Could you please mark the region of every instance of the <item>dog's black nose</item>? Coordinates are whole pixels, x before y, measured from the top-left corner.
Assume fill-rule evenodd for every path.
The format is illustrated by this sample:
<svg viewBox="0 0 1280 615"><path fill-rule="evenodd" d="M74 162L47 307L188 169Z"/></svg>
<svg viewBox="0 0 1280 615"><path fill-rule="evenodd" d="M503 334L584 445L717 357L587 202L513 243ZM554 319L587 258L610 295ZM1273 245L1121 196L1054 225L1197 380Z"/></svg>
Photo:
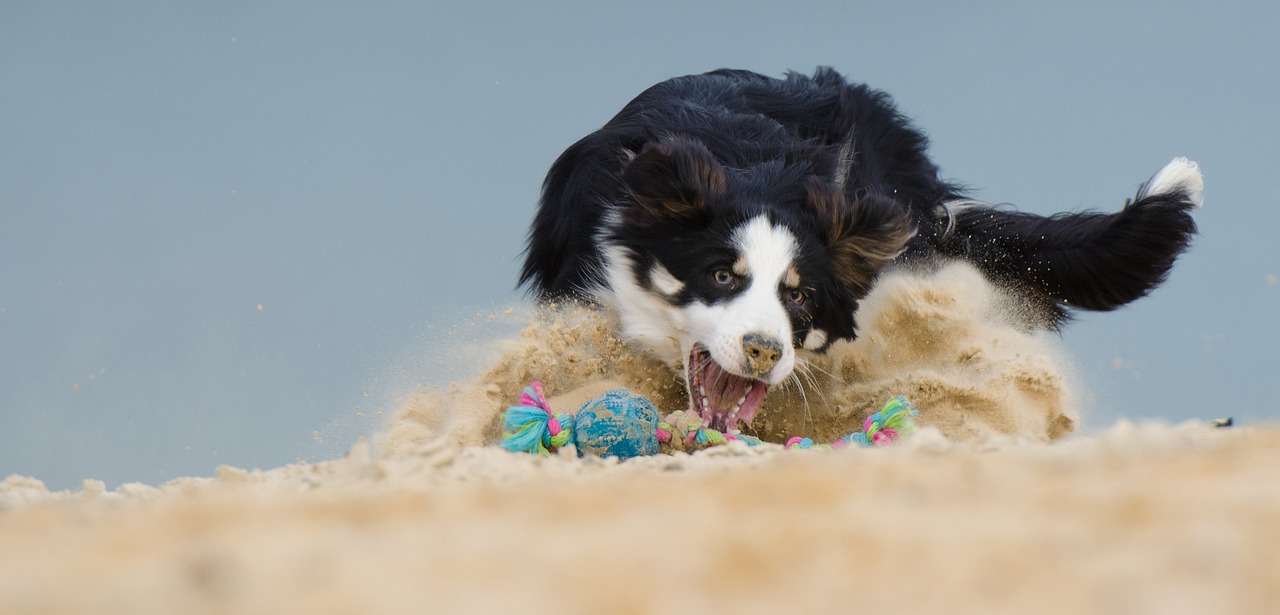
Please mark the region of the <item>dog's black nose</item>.
<svg viewBox="0 0 1280 615"><path fill-rule="evenodd" d="M770 370L782 357L783 347L780 342L772 338L756 333L750 333L743 337L742 342L748 368L756 374L762 374Z"/></svg>

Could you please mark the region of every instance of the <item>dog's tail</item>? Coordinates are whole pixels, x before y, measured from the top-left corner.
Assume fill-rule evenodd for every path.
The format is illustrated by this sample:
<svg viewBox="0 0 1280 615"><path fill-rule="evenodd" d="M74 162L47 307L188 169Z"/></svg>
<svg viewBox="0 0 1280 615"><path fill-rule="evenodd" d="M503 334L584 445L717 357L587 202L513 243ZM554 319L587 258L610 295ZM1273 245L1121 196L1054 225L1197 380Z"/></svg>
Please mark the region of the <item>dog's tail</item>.
<svg viewBox="0 0 1280 615"><path fill-rule="evenodd" d="M1203 180L1198 166L1184 157L1172 160L1141 187L1136 196L1117 213L1072 213L1045 217L963 200L944 204L935 246L941 254L970 260L995 281L1024 293L1034 302L1030 307L1053 329L1069 317L1069 308L1110 311L1144 296L1165 280L1176 258L1186 249L1197 229L1190 212L1202 205Z"/></svg>

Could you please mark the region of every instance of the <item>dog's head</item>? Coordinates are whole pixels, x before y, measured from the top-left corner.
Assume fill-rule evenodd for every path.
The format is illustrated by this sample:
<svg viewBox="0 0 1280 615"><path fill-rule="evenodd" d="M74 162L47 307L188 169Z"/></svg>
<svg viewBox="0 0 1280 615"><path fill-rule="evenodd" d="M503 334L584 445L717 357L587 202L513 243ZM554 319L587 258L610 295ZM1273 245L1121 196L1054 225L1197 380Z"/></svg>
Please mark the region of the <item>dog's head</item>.
<svg viewBox="0 0 1280 615"><path fill-rule="evenodd" d="M727 169L698 141L675 137L650 142L627 163L621 177L629 196L606 236L606 271L625 334L644 343L670 362L683 364L692 406L712 428L726 430L753 419L769 388L792 376L798 349L823 353L835 340L855 337L854 313L881 268L901 251L913 232L905 211L890 199L870 193L851 203L835 183L818 175L811 160L782 158L747 168Z"/></svg>

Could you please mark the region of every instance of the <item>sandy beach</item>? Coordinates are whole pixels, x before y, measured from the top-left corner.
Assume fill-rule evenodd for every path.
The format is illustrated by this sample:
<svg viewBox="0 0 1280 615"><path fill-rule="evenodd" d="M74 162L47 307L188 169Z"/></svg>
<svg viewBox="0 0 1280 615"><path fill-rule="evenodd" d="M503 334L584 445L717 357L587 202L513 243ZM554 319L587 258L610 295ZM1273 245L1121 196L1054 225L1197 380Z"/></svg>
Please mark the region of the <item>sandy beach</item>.
<svg viewBox="0 0 1280 615"><path fill-rule="evenodd" d="M679 407L682 391L670 369L634 352L600 316L568 309L541 315L475 378L409 394L384 431L337 460L260 470L219 467L214 478L182 478L157 486L127 484L113 490L88 479L80 490L51 492L35 477L10 476L0 483L0 611L7 613L448 613L457 612L668 613L813 611L847 612L1118 613L1268 613L1280 607L1280 428L1215 428L1202 421L1174 425L1120 423L1082 435L1068 368L1046 337L1016 326L995 292L962 270L885 280L863 307L861 338L813 361L794 387L773 392L753 431L770 442L791 434L830 439L847 433L891 394L906 394L919 407L922 429L890 448L806 452L736 444L695 453L617 460L514 454L495 447L501 411L532 378L545 381L554 406L568 408L601 389L621 385L649 396L662 408Z"/></svg>
<svg viewBox="0 0 1280 615"><path fill-rule="evenodd" d="M582 612L676 613L823 610L838 612L1265 613L1280 603L1280 501L1280 431L1120 424L1099 435L1047 445L997 441L958 444L929 429L895 448L820 452L738 447L620 462L514 455L492 447L462 448L438 443L391 461L373 461L361 444L344 460L251 472L223 467L215 479L182 479L157 488L129 484L111 493L90 482L79 492L48 493L36 480L12 477L0 484L0 599L6 613L113 613Z"/></svg>

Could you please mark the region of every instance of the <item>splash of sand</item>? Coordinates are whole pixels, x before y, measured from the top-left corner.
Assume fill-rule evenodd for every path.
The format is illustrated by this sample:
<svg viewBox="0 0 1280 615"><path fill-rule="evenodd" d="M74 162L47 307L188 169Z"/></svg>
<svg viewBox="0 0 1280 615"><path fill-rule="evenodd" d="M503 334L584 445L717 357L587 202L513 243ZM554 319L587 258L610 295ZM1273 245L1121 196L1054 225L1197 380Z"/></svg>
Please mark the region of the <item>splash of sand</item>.
<svg viewBox="0 0 1280 615"><path fill-rule="evenodd" d="M1065 361L1046 336L1034 334L1022 324L1014 305L970 266L956 263L928 272L899 271L884 277L863 303L858 315L860 334L856 341L836 344L827 354L806 357L793 380L772 390L754 423L746 431L775 443L797 435L830 441L859 429L863 420L895 395L906 395L920 410L919 422L959 441L997 435L1049 442L1073 431L1077 423ZM680 374L619 337L608 314L576 306L547 308L536 315L515 340L508 341L493 365L477 378L441 389L423 389L409 398L392 418L381 442L382 453L395 457L440 438L465 447L492 444L499 439L501 414L528 382L541 379L557 411L571 411L595 394L618 385L649 397L662 410L682 409L689 405Z"/></svg>

